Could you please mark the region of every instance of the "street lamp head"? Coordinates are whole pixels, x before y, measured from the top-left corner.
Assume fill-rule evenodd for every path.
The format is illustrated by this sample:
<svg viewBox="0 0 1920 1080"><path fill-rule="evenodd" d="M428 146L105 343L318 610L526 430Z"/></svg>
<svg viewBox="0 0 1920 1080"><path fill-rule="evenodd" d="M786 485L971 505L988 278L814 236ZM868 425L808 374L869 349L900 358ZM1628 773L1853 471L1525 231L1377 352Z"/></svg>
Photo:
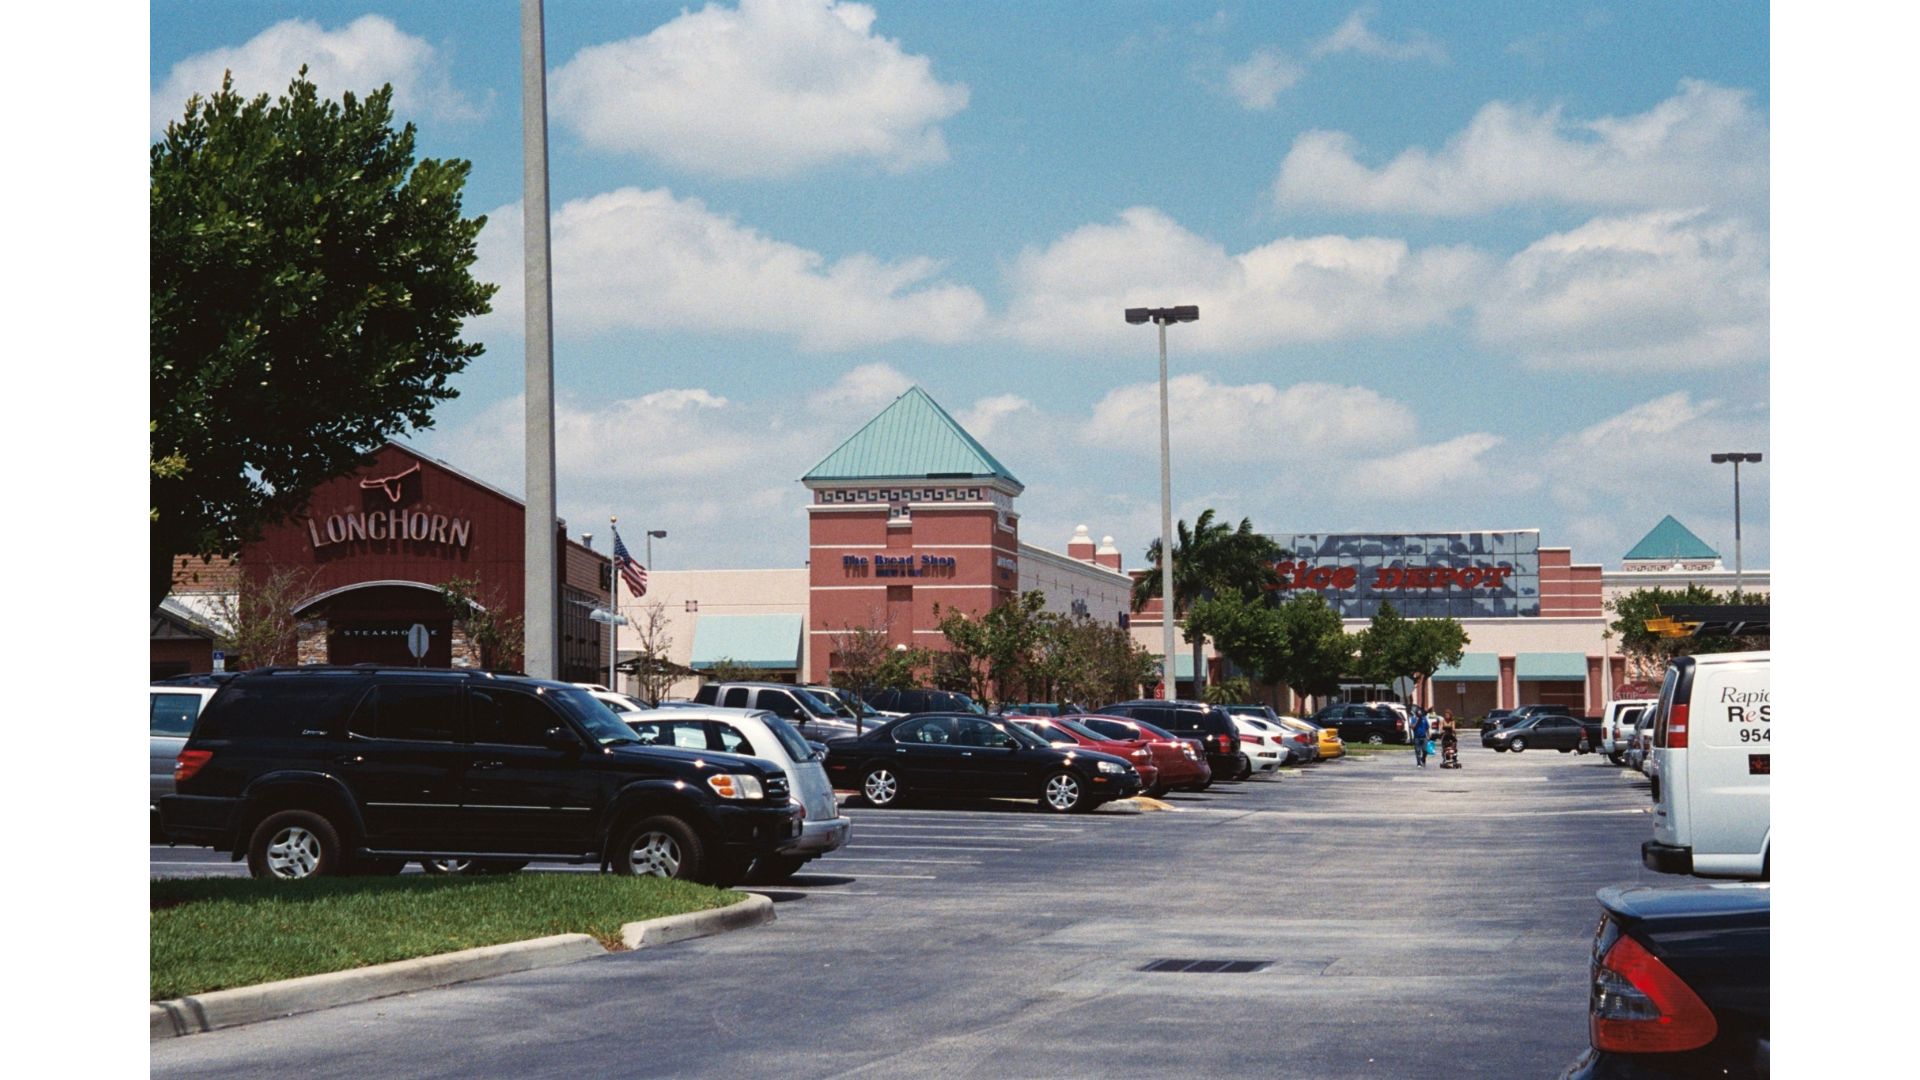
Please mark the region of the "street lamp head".
<svg viewBox="0 0 1920 1080"><path fill-rule="evenodd" d="M649 530L648 535L654 538L666 538L668 534L665 530Z"/></svg>
<svg viewBox="0 0 1920 1080"><path fill-rule="evenodd" d="M1131 324L1141 324L1149 321L1160 324L1197 321L1199 317L1197 304L1163 308L1133 308L1125 309L1125 320Z"/></svg>
<svg viewBox="0 0 1920 1080"><path fill-rule="evenodd" d="M1762 453L1751 453L1730 452L1726 453L1714 453L1710 455L1711 463L1759 463L1762 459Z"/></svg>
<svg viewBox="0 0 1920 1080"><path fill-rule="evenodd" d="M1711 453L1710 458L1711 462L1716 464L1729 462L1729 455L1725 453Z"/></svg>

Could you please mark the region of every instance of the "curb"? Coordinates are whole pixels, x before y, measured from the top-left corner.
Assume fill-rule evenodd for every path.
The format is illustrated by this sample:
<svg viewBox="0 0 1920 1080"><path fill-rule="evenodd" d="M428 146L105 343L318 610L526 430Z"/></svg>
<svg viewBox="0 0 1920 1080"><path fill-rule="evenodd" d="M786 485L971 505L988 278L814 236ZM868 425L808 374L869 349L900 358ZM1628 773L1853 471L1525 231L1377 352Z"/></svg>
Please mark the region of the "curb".
<svg viewBox="0 0 1920 1080"><path fill-rule="evenodd" d="M622 942L629 949L657 946L772 922L775 918L774 904L768 896L750 893L747 900L726 907L657 918L625 924L621 932Z"/></svg>
<svg viewBox="0 0 1920 1080"><path fill-rule="evenodd" d="M150 1041L179 1037L511 973L571 963L608 952L592 935L578 933L557 935L261 984L150 1003ZM767 923L775 918L771 899L752 893L747 900L721 908L628 923L621 927L621 939L628 950L659 945Z"/></svg>

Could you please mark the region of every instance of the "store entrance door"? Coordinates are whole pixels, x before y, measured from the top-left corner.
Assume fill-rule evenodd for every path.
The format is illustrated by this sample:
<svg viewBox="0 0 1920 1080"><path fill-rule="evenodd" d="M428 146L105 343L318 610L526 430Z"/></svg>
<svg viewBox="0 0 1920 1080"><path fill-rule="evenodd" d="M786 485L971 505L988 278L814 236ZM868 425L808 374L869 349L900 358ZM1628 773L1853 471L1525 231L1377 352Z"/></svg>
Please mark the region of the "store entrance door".
<svg viewBox="0 0 1920 1080"><path fill-rule="evenodd" d="M365 663L402 667L448 668L452 666L451 647L451 618L410 620L343 620L330 626L328 634L328 659L330 663L347 665ZM427 628L430 645L424 657L417 659L408 650L407 634L416 621Z"/></svg>

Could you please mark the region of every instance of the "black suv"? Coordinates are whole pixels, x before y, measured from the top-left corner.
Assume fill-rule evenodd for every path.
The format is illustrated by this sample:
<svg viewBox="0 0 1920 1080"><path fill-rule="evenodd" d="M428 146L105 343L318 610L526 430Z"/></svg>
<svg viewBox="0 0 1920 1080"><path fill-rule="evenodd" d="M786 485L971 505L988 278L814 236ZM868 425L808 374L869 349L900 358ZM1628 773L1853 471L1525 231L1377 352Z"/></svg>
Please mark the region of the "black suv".
<svg viewBox="0 0 1920 1080"><path fill-rule="evenodd" d="M1335 703L1324 707L1307 719L1318 727L1335 727L1343 741L1364 742L1375 745L1408 742L1406 723L1394 710L1380 706L1357 703Z"/></svg>
<svg viewBox="0 0 1920 1080"><path fill-rule="evenodd" d="M536 860L609 865L617 872L729 884L752 862L801 832L799 809L790 805L788 779L769 763L729 754L648 746L586 691L561 683L488 673L318 666L258 669L229 681L208 701L177 760L175 794L160 799L161 828L170 841L208 846L247 859L253 876L289 879L328 874L391 874L412 860L472 859L479 870L508 871Z"/></svg>
<svg viewBox="0 0 1920 1080"><path fill-rule="evenodd" d="M1216 779L1239 779L1251 770L1251 764L1240 751L1238 731L1225 709L1205 702L1177 700L1141 699L1107 706L1096 711L1099 715L1120 716L1154 725L1180 737L1197 739L1204 745L1209 765Z"/></svg>
<svg viewBox="0 0 1920 1080"><path fill-rule="evenodd" d="M928 689L874 689L861 692L861 696L875 711L893 715L909 715L931 712L971 713L977 715L985 715L985 711L966 694L956 692Z"/></svg>

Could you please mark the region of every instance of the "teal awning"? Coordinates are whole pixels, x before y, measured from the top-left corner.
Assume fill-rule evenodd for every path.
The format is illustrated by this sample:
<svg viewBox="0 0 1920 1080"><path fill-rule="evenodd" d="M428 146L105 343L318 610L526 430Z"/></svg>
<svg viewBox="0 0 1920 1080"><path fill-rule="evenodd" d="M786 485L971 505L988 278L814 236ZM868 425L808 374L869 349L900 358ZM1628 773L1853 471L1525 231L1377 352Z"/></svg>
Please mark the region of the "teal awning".
<svg viewBox="0 0 1920 1080"><path fill-rule="evenodd" d="M1442 667L1433 674L1432 679L1437 681L1480 682L1498 682L1500 668L1498 655L1493 653L1468 653L1463 655L1460 665Z"/></svg>
<svg viewBox="0 0 1920 1080"><path fill-rule="evenodd" d="M1553 653L1521 653L1516 656L1516 678L1520 681L1581 681L1587 677L1587 659L1585 654L1576 652L1557 652Z"/></svg>
<svg viewBox="0 0 1920 1080"><path fill-rule="evenodd" d="M1192 679L1194 675L1193 657L1190 651L1182 651L1175 654L1175 673L1176 680L1185 679ZM1164 674L1164 668L1159 658L1155 657L1156 670Z"/></svg>
<svg viewBox="0 0 1920 1080"><path fill-rule="evenodd" d="M696 670L706 670L725 660L744 667L766 670L798 670L805 618L798 614L770 614L766 615L701 615L696 625L690 667Z"/></svg>

